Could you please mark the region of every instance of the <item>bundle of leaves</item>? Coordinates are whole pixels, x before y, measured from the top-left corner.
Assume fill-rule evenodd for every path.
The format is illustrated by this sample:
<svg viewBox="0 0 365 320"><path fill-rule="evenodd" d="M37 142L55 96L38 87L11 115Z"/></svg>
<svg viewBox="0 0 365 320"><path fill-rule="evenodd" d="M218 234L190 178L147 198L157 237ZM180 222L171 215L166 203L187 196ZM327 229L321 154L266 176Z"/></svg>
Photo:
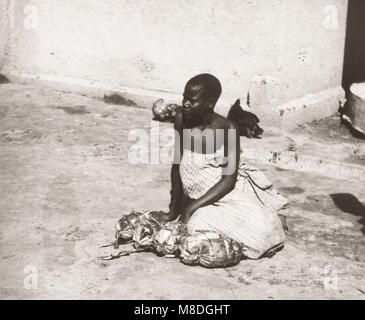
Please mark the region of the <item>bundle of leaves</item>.
<svg viewBox="0 0 365 320"><path fill-rule="evenodd" d="M183 238L180 245L180 259L184 264L193 265L200 265L209 268L223 268L237 265L243 257L242 252L242 246L239 242L223 236L215 232L209 231L198 231Z"/></svg>
<svg viewBox="0 0 365 320"><path fill-rule="evenodd" d="M156 224L161 226L165 223L164 218L164 211L142 211L138 212L133 210L132 212L124 216L117 222L115 226L116 232L115 236L117 243L121 244L123 243L127 243L132 241L135 234L136 228L141 225L147 224Z"/></svg>
<svg viewBox="0 0 365 320"><path fill-rule="evenodd" d="M163 99L159 99L153 103L152 112L154 116L153 119L154 120L162 122L168 122L173 123L178 109L182 107L176 104L167 104Z"/></svg>

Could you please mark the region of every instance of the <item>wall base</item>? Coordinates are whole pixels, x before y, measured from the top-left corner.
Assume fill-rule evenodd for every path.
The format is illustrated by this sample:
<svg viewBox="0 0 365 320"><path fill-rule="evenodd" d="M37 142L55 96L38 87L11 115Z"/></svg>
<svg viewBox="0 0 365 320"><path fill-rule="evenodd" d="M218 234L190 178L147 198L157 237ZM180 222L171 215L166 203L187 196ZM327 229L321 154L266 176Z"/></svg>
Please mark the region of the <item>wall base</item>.
<svg viewBox="0 0 365 320"><path fill-rule="evenodd" d="M262 127L274 127L280 129L287 129L308 122L321 119L329 116L338 111L339 107L344 105L345 101L345 92L341 86L335 88L304 96L303 98L297 99L276 107L270 106L258 106L250 108L241 101L243 109L253 112L259 116ZM111 86L105 83L50 75L44 75L20 74L4 68L3 73L8 76L11 81L28 84L33 83L41 84L57 90L75 92L92 96L101 97L105 94L116 93L134 101L139 107L150 109L153 103L156 99L162 98L171 103L181 103L182 94L160 91L120 86ZM215 110L225 116L228 112L230 107L235 101L237 97L233 97L229 101L220 99Z"/></svg>

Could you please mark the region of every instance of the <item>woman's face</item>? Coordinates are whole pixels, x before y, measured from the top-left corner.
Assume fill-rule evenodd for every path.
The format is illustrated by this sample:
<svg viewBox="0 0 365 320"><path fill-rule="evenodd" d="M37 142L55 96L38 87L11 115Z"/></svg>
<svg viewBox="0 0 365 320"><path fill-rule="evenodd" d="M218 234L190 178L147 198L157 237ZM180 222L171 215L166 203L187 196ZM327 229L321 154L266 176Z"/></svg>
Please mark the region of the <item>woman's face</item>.
<svg viewBox="0 0 365 320"><path fill-rule="evenodd" d="M201 121L206 113L209 111L211 103L206 99L206 94L202 88L196 87L187 86L184 91L182 105L182 110L183 120L185 124L189 126L198 125Z"/></svg>

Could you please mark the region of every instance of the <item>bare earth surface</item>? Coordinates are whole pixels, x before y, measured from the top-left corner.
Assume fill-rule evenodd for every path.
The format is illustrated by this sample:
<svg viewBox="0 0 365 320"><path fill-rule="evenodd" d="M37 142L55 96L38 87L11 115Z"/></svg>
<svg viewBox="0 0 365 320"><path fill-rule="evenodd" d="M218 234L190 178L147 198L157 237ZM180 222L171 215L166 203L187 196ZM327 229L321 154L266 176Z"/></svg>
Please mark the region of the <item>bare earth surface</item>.
<svg viewBox="0 0 365 320"><path fill-rule="evenodd" d="M212 270L184 265L177 259L160 258L150 253L137 254L111 261L102 261L95 258L110 251L98 247L113 240L115 222L133 209L167 209L170 189L170 166L166 164L133 164L128 161L128 151L135 142L127 140L130 129L150 129L152 111L133 107L105 104L101 99L55 91L37 86L13 84L0 85L0 272L0 298L5 299L229 299L365 299L365 186L357 183L338 180L252 163L265 171L274 184L291 202L288 220L289 229L285 248L272 258L255 261L244 260L236 267ZM334 117L325 121L305 126L289 134L311 139L326 146L323 156L331 157L329 144L346 142L362 148L364 142L351 137ZM38 289L26 289L24 283L28 270L32 265L38 273ZM354 163L363 164L362 155L345 148L341 151ZM166 147L166 136L160 146ZM165 123L161 128L171 127Z"/></svg>

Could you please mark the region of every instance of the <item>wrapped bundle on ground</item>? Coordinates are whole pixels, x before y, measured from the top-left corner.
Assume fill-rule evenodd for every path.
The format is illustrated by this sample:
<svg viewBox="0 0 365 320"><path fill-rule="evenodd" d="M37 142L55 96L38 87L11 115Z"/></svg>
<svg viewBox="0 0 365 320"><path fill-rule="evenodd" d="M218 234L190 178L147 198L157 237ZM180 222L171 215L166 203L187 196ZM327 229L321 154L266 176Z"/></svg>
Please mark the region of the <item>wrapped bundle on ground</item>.
<svg viewBox="0 0 365 320"><path fill-rule="evenodd" d="M132 239L134 243L134 247L138 249L143 249L143 248L152 250L154 247L154 240L155 236L161 229L166 223L161 214L157 216L150 216L139 223L136 224L135 229L133 233Z"/></svg>
<svg viewBox="0 0 365 320"><path fill-rule="evenodd" d="M177 110L180 106L176 104L167 104L163 99L159 99L153 103L152 111L154 116L153 120L164 122L169 122L173 123L174 121Z"/></svg>
<svg viewBox="0 0 365 320"><path fill-rule="evenodd" d="M180 250L179 246L182 238L188 235L188 230L186 224L169 222L155 235L154 241L155 245L155 250L157 254L165 256L179 256L179 252Z"/></svg>
<svg viewBox="0 0 365 320"><path fill-rule="evenodd" d="M228 267L236 265L240 262L243 256L242 253L242 247L240 243L234 240L222 236L216 232L204 231L196 232L191 235L185 237L181 240L180 249L180 258L183 263L190 265L200 265L209 268L213 268Z"/></svg>
<svg viewBox="0 0 365 320"><path fill-rule="evenodd" d="M132 241L135 230L137 226L144 223L148 221L156 221L161 224L163 221L164 212L160 211L145 211L139 212L133 211L127 215L123 216L117 223L115 227L116 231L116 235L115 236L118 243L128 242Z"/></svg>

